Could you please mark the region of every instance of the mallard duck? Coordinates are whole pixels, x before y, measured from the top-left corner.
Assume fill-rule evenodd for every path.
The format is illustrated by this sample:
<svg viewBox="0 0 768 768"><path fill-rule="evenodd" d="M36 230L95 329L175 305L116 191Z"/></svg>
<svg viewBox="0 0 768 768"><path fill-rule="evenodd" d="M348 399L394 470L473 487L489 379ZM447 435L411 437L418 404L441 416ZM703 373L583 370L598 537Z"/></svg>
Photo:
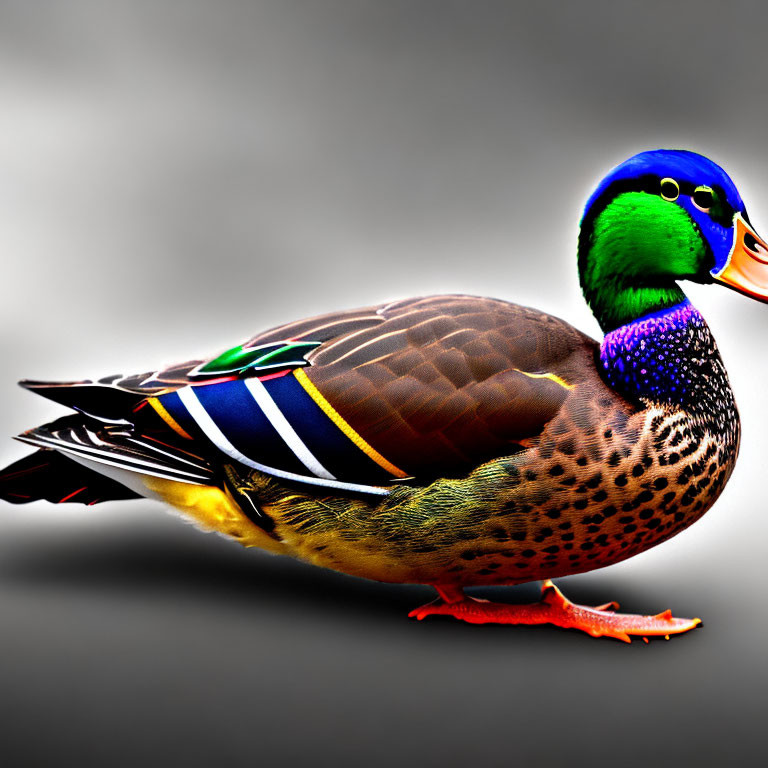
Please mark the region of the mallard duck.
<svg viewBox="0 0 768 768"><path fill-rule="evenodd" d="M0 493L7 501L98 502L139 497L159 499L182 511L199 525L253 546L368 579L433 585L439 599L412 612L417 619L442 613L471 623L554 624L623 640L685 632L700 620L621 614L614 603L589 608L568 601L550 579L616 563L670 538L697 520L718 498L733 469L739 447L739 418L727 374L707 325L677 282L719 283L759 300L768 298L768 245L754 232L736 187L719 165L690 151L656 150L636 155L609 172L588 200L580 226L578 268L583 293L606 336L600 344L559 318L502 300L460 295L427 296L280 325L214 357L139 375L60 383L24 381L20 384L76 412L17 436L39 450L6 468L0 478ZM530 606L479 601L463 594L467 586L518 584L543 579L543 598Z"/></svg>

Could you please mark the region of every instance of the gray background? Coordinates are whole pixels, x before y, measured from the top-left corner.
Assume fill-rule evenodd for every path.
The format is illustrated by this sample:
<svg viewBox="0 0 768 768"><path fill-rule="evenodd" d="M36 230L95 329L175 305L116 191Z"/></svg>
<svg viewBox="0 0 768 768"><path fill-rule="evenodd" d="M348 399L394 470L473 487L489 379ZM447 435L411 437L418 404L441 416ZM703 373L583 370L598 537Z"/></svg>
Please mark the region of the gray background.
<svg viewBox="0 0 768 768"><path fill-rule="evenodd" d="M3 269L0 309L2 433L10 435L60 412L14 386L19 377L62 379L142 370L225 348L269 325L316 313L423 293L454 291L497 296L550 310L596 336L599 331L579 295L574 254L580 206L604 172L636 151L664 146L695 148L721 162L737 182L757 227L768 227L766 14L757 2L518 3L481 0L276 0L272 2L25 2L0 2L0 236ZM713 511L684 535L619 566L562 581L569 595L582 601L619 599L628 610L703 616L705 628L670 642L622 644L549 628L472 627L440 620L415 624L406 611L431 597L428 588L365 582L249 550L191 528L148 501L90 507L35 505L0 509L0 762L7 766L73 763L107 765L643 765L760 763L766 706L765 523L767 307L715 287L689 291L718 337L744 419L742 455L731 483ZM536 585L500 591L505 599L533 599ZM7 439L0 458L14 460L25 450Z"/></svg>

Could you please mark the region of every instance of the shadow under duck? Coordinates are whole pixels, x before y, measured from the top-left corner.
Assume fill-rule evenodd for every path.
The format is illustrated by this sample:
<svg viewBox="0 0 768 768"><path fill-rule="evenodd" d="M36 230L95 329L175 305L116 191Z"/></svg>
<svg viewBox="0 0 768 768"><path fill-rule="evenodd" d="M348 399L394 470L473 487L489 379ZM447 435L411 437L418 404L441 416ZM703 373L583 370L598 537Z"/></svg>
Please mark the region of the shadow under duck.
<svg viewBox="0 0 768 768"><path fill-rule="evenodd" d="M77 411L17 437L40 449L0 474L0 495L8 501L96 502L145 496L164 500L203 526L255 546L354 575L383 581L434 585L441 597L410 615L448 614L472 623L550 623L629 641L631 636L667 635L693 629L700 620L619 614L614 603L592 608L569 603L549 579L614 564L672 537L698 519L715 502L732 472L739 446L739 419L728 377L706 322L686 298L677 281L718 282L762 301L768 297L768 247L753 230L736 187L718 164L689 151L661 150L638 154L612 170L589 198L581 224L577 259L583 293L606 336L600 344L554 316L503 301L469 296L432 296L331 314L274 328L212 359L198 360L147 374L63 383L21 382L26 387ZM464 586L517 584L544 579L542 601L528 606L493 603L464 596Z"/></svg>

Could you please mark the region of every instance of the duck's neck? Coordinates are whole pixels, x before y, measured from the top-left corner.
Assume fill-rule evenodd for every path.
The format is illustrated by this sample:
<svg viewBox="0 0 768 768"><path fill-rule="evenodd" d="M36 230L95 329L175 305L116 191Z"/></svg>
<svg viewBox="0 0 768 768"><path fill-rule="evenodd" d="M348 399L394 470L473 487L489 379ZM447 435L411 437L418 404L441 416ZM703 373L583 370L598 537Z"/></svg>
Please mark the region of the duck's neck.
<svg viewBox="0 0 768 768"><path fill-rule="evenodd" d="M735 408L728 380L714 340L704 319L688 301L677 283L680 279L702 280L708 273L708 253L703 240L683 208L663 200L660 196L638 191L627 191L600 199L589 207L582 221L579 240L579 270L585 297L606 335L601 348L601 359L607 383L630 400L652 402L684 409L702 423L720 419L718 414L726 412L735 419Z"/></svg>
<svg viewBox="0 0 768 768"><path fill-rule="evenodd" d="M611 199L604 205L598 201L589 208L582 221L579 238L579 274L585 297L604 332L608 332L630 323L635 319L674 307L686 299L677 282L681 279L700 280L708 257L705 245L686 212L678 206L664 201L660 197L640 192L625 192Z"/></svg>
<svg viewBox="0 0 768 768"><path fill-rule="evenodd" d="M704 319L686 298L676 305L642 316L607 333L601 345L600 357L607 381L613 388L632 400L642 400L679 407L707 421L723 422L735 418L735 405L728 378L713 337Z"/></svg>

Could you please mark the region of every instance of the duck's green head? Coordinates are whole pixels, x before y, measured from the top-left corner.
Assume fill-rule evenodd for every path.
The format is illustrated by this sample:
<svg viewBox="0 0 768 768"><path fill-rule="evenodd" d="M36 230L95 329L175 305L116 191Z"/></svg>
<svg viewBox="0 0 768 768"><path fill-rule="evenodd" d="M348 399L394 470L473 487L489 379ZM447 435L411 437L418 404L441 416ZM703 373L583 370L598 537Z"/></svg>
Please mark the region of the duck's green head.
<svg viewBox="0 0 768 768"><path fill-rule="evenodd" d="M638 154L615 168L603 180L589 199L582 219L579 241L579 273L585 297L604 331L609 331L642 316L680 303L684 297L677 280L690 280L701 283L719 282L754 298L768 302L768 246L751 227L743 201L729 176L714 162L696 153L682 150L657 150Z"/></svg>

